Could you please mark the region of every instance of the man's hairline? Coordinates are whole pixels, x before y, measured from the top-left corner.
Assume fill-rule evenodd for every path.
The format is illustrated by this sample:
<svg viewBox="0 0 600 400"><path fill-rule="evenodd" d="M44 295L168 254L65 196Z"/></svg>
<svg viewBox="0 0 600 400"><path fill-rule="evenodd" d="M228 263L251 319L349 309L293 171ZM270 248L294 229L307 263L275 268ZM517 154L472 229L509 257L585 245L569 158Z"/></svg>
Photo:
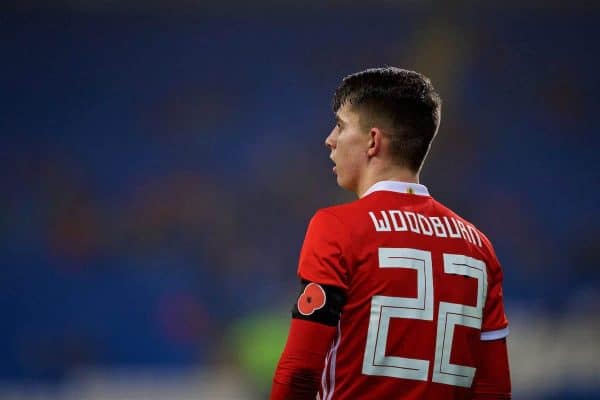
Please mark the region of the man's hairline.
<svg viewBox="0 0 600 400"><path fill-rule="evenodd" d="M364 109L364 105L351 103L348 99L347 101L342 102L337 110L335 110L334 114L336 121L341 122L347 124L348 121L342 119L339 115L340 110L346 105L348 105L347 110L356 114L358 118L358 122L360 127L367 133L371 131L371 129L376 128L382 132L385 136L389 136L394 135L389 131L394 129L392 120L386 123L378 121L376 125L373 120L377 118L381 118L386 119L386 116L371 117L369 118L363 114L370 112ZM364 121L368 118L370 121L371 122ZM370 113L375 113L372 109ZM358 109L363 108L362 112Z"/></svg>

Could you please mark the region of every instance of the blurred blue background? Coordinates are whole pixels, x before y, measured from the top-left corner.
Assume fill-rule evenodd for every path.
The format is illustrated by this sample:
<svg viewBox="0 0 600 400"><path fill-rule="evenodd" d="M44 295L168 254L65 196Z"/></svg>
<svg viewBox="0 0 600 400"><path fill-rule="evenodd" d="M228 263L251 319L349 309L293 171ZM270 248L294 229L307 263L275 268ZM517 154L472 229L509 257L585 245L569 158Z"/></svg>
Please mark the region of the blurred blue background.
<svg viewBox="0 0 600 400"><path fill-rule="evenodd" d="M574 2L563 6L538 2L459 3L377 2L366 5L257 2L131 1L14 1L0 3L0 264L0 398L21 399L195 398L264 399L276 358L285 339L290 307L297 292L296 262L308 220L317 208L353 199L336 186L323 142L332 125L331 95L343 76L368 67L390 65L415 69L429 76L445 101L441 128L421 177L434 196L477 225L493 242L505 270L505 293L512 330L510 340L514 394L517 399L600 399L600 260L598 206L597 123L600 58L596 42L600 35L600 7Z"/></svg>

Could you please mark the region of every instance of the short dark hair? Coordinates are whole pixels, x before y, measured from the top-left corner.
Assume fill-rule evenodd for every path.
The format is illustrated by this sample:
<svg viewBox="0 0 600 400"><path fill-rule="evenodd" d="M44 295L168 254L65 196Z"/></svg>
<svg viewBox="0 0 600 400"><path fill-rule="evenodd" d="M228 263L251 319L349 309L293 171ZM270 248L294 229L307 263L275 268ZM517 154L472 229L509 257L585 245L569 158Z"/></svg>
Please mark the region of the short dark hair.
<svg viewBox="0 0 600 400"><path fill-rule="evenodd" d="M441 99L428 78L418 72L392 67L369 69L352 74L344 78L340 86L336 89L333 100L333 112L337 112L347 102L359 113L361 124L366 129L382 124L389 127L388 131L391 142L391 152L395 162L416 172L420 170L440 123L441 111Z"/></svg>

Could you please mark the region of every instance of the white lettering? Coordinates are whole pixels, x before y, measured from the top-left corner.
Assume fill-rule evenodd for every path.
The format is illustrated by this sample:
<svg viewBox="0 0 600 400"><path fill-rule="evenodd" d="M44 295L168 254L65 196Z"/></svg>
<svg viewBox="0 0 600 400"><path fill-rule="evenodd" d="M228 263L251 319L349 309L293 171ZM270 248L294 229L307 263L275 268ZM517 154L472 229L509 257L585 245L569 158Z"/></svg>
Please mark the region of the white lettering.
<svg viewBox="0 0 600 400"><path fill-rule="evenodd" d="M451 218L454 224L455 229L455 233L453 233L449 223L448 221L448 217L444 216L443 218L445 222L447 229L451 238L460 238L461 236L458 227L454 218Z"/></svg>
<svg viewBox="0 0 600 400"><path fill-rule="evenodd" d="M433 235L433 231L431 225L429 221L426 217L421 214L417 214L419 225L421 229L421 232L426 235L431 236ZM427 225L427 229L425 228L425 224Z"/></svg>
<svg viewBox="0 0 600 400"><path fill-rule="evenodd" d="M482 248L482 240L479 233L476 228L469 224L451 217L428 216L410 211L392 210L382 210L377 212L369 211L369 215L377 232L405 232L409 231L414 233L443 238L452 238L456 239L461 238ZM381 217L376 216L379 212Z"/></svg>
<svg viewBox="0 0 600 400"><path fill-rule="evenodd" d="M436 236L439 237L447 237L447 234L443 224L442 223L440 218L438 217L431 217L429 218L430 220L432 225Z"/></svg>
<svg viewBox="0 0 600 400"><path fill-rule="evenodd" d="M401 211L397 210L390 210L389 212L394 228L395 231L406 231L407 229L406 223ZM398 223L397 219L401 220L401 226L398 225Z"/></svg>
<svg viewBox="0 0 600 400"><path fill-rule="evenodd" d="M475 242L471 240L471 237L468 232L464 224L460 220L456 222L458 223L462 235L464 239L470 242L474 243Z"/></svg>
<svg viewBox="0 0 600 400"><path fill-rule="evenodd" d="M385 211L381 211L381 216L382 214L383 219L378 219L376 218L374 213L370 211L369 214L374 224L375 228L377 232L389 232L391 231L391 227L389 221L389 220Z"/></svg>
<svg viewBox="0 0 600 400"><path fill-rule="evenodd" d="M404 213L408 221L408 224L411 231L416 233L420 233L417 218L414 212L410 212L406 211Z"/></svg>
<svg viewBox="0 0 600 400"><path fill-rule="evenodd" d="M472 238L474 235L477 240L477 243L480 248L482 245L481 239L477 231L473 226L469 225L467 225L467 227L471 235ZM473 241L474 243L474 240Z"/></svg>

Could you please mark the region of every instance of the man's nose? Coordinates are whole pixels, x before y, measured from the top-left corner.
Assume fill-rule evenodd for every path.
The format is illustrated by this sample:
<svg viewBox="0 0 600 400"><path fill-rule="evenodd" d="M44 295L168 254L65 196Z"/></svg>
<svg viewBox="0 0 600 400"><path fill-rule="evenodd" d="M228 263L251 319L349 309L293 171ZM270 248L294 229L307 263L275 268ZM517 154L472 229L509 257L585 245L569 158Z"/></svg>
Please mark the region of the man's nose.
<svg viewBox="0 0 600 400"><path fill-rule="evenodd" d="M333 130L327 137L325 140L325 145L328 149L332 150L335 146L335 142L333 132L334 134Z"/></svg>

